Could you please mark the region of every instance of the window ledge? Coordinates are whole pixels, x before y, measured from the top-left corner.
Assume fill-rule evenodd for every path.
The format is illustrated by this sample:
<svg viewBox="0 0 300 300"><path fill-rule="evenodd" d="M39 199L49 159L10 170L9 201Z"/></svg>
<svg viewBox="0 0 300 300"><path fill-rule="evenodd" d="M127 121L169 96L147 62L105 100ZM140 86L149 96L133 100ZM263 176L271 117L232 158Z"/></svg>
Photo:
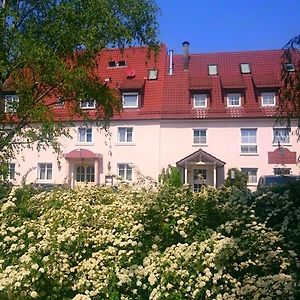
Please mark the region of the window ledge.
<svg viewBox="0 0 300 300"><path fill-rule="evenodd" d="M45 180L37 179L36 183L41 184L52 184L54 182L53 179L49 180Z"/></svg>
<svg viewBox="0 0 300 300"><path fill-rule="evenodd" d="M94 146L94 144L92 141L91 143L85 142L79 142L75 143L75 146Z"/></svg>
<svg viewBox="0 0 300 300"><path fill-rule="evenodd" d="M134 146L137 144L133 142L116 142L115 145L118 146Z"/></svg>
<svg viewBox="0 0 300 300"><path fill-rule="evenodd" d="M240 156L259 156L259 154L257 153L240 153Z"/></svg>
<svg viewBox="0 0 300 300"><path fill-rule="evenodd" d="M192 144L192 147L206 147L209 145L207 144Z"/></svg>
<svg viewBox="0 0 300 300"><path fill-rule="evenodd" d="M293 145L290 143L285 143L287 144L283 143L280 143L280 146L290 147ZM278 143L273 143L272 146L274 147L278 147Z"/></svg>

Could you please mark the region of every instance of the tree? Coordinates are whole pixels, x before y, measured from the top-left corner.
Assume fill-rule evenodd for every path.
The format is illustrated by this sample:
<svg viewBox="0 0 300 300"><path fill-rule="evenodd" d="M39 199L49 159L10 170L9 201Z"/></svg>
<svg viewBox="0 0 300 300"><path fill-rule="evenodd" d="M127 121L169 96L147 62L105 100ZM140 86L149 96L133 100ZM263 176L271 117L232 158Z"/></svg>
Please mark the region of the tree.
<svg viewBox="0 0 300 300"><path fill-rule="evenodd" d="M283 120L287 121L287 126L290 127L290 123L293 118L298 119L298 135L299 137L300 121L300 51L300 34L289 41L283 48L284 51L283 56L283 62L281 76L282 82L282 86L279 92L279 112L280 116Z"/></svg>
<svg viewBox="0 0 300 300"><path fill-rule="evenodd" d="M243 172L236 168L230 168L232 169L228 169L227 176L226 180L225 180L224 184L226 187L233 186L234 186L240 189L244 189L247 188L247 174L243 173ZM232 173L233 172L235 173Z"/></svg>
<svg viewBox="0 0 300 300"><path fill-rule="evenodd" d="M134 44L145 44L151 47L157 46L157 22L156 17L158 9L154 0L0 0L0 96L1 100L0 117L0 159L14 156L16 152L26 146L32 146L35 141L38 147L52 145L56 151L60 151L57 139L61 134L67 134L66 128L53 117L52 108L56 103L58 98L64 102L70 113L81 117L90 118L106 121L117 111L121 110L121 105L114 92L108 89L93 72L96 62L97 52L106 47L122 47ZM93 114L83 114L78 107L79 100L96 100L98 110Z"/></svg>

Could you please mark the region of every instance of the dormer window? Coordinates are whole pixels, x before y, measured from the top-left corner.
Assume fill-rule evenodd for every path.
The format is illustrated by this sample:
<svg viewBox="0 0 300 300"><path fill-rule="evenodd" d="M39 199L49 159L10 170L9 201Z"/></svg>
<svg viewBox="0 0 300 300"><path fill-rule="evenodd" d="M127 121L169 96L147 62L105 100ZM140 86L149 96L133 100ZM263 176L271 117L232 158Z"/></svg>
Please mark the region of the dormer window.
<svg viewBox="0 0 300 300"><path fill-rule="evenodd" d="M208 66L208 74L211 75L218 75L218 71L217 66L216 64L212 64Z"/></svg>
<svg viewBox="0 0 300 300"><path fill-rule="evenodd" d="M17 106L18 108L19 100L19 96L14 94L10 94L12 95L5 95L5 113L12 113L16 112Z"/></svg>
<svg viewBox="0 0 300 300"><path fill-rule="evenodd" d="M136 92L132 92L128 93L123 93L122 96L123 108L138 108L139 104L139 94Z"/></svg>
<svg viewBox="0 0 300 300"><path fill-rule="evenodd" d="M248 63L241 63L240 65L241 73L244 74L249 74L251 73L250 66Z"/></svg>
<svg viewBox="0 0 300 300"><path fill-rule="evenodd" d="M108 67L111 68L126 67L127 65L126 61L124 60L114 61L116 60L110 60L108 63Z"/></svg>
<svg viewBox="0 0 300 300"><path fill-rule="evenodd" d="M284 67L287 72L294 72L295 70L294 64L292 63L286 63L285 62Z"/></svg>
<svg viewBox="0 0 300 300"><path fill-rule="evenodd" d="M206 108L207 106L207 94L194 94L193 97L193 107L196 108Z"/></svg>
<svg viewBox="0 0 300 300"><path fill-rule="evenodd" d="M276 103L275 92L264 92L262 93L261 94L261 105L264 106L275 106Z"/></svg>
<svg viewBox="0 0 300 300"><path fill-rule="evenodd" d="M81 101L80 104L80 108L83 109L95 109L96 107L96 102L95 100L91 100L89 101Z"/></svg>
<svg viewBox="0 0 300 300"><path fill-rule="evenodd" d="M228 93L227 96L227 106L230 107L240 107L241 105L241 94L239 93Z"/></svg>

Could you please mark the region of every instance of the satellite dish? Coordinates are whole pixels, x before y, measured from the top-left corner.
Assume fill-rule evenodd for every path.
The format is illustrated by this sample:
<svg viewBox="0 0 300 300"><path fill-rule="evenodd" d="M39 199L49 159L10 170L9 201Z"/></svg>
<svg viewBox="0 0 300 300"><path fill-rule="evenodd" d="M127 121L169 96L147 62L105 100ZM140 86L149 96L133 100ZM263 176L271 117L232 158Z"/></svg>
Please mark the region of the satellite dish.
<svg viewBox="0 0 300 300"><path fill-rule="evenodd" d="M129 67L128 67L126 71L126 78L134 78L136 74L136 72L133 68Z"/></svg>

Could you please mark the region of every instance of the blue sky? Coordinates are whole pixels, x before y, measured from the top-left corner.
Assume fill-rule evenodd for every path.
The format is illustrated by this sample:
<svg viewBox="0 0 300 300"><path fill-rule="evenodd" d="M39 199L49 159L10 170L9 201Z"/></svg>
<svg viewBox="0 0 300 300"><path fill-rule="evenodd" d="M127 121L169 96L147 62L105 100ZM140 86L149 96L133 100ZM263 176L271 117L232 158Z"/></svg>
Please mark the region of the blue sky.
<svg viewBox="0 0 300 300"><path fill-rule="evenodd" d="M279 49L293 37L300 34L300 0L158 0L156 1L161 10L161 16L159 16L160 30L160 40L168 46L168 49L172 49L178 54L182 52L182 42L186 40L190 42L190 53L199 53L231 51L256 50Z"/></svg>

